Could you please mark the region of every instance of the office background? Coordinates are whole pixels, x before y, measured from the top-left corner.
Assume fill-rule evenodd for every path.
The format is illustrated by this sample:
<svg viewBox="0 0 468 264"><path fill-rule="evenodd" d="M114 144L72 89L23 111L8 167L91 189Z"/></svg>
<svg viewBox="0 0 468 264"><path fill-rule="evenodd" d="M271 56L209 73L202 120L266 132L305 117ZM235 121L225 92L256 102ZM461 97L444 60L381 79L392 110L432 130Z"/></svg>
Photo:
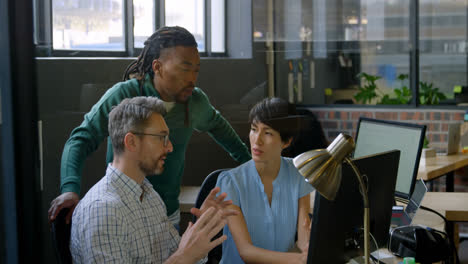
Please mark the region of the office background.
<svg viewBox="0 0 468 264"><path fill-rule="evenodd" d="M323 126L325 134L330 142L340 131L353 135L359 116L428 124L428 140L439 150L443 150L446 140L448 123L462 122L465 107L455 105L459 102L453 92L454 86L467 86L467 5L465 1L421 1L300 0L256 0L224 1L224 49L215 49L212 40L215 36L207 30L215 28L208 23L213 16L208 9L219 1L199 1L203 6L203 37L196 36L203 51L198 84L209 96L212 103L230 122L246 144L249 127L247 117L250 106L265 96L274 95L282 97L314 112ZM0 263L33 262L51 263L55 261L47 219L47 212L51 200L59 194L59 168L62 148L72 129L81 123L83 116L105 91L109 87L121 79L124 69L138 53L139 48L128 44L128 38L121 37L122 51L103 50L77 53L70 45L55 46L52 12L68 1L47 1L7 0L0 3L1 21L1 130L0 175L2 189L0 219ZM183 185L199 185L207 174L216 169L236 166L229 156L206 135L194 133L188 150ZM360 71L381 77L376 83L383 94L394 96L393 90L409 88L408 100L395 105L379 105L379 96L364 105L351 96L366 84L356 76ZM105 149L104 144L86 162L82 184L83 195L105 172ZM77 0L72 2L79 9L101 12L112 6L122 8L123 35L130 33L126 23L129 1L107 1ZM448 97L435 106L420 103L420 81L432 84ZM171 17L164 14L165 1L156 0L153 5L154 24L150 31L170 21ZM459 174L456 178L456 190L468 190L467 177ZM409 75L402 80L397 78L399 74ZM134 36L135 44L141 38Z"/></svg>

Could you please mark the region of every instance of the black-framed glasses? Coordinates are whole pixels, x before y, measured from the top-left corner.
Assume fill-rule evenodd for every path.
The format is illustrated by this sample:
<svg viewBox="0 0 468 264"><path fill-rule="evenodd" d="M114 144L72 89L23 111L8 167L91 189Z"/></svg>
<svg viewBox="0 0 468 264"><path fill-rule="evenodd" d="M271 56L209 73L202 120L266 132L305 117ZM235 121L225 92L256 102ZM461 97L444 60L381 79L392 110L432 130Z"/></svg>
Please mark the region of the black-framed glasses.
<svg viewBox="0 0 468 264"><path fill-rule="evenodd" d="M136 135L143 135L159 137L162 141L163 139L163 145L165 148L168 144L169 140L169 134L161 135L163 134L154 134L148 133L134 132L130 132Z"/></svg>

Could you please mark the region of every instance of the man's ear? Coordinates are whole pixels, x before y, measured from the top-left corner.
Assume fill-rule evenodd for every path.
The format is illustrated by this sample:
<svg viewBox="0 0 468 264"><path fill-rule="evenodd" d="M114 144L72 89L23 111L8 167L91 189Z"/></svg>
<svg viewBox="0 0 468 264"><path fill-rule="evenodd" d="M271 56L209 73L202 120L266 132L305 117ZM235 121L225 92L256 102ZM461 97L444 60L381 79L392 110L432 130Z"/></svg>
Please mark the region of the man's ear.
<svg viewBox="0 0 468 264"><path fill-rule="evenodd" d="M124 138L124 145L127 151L134 152L139 148L139 139L138 141L137 136L130 132L126 134Z"/></svg>
<svg viewBox="0 0 468 264"><path fill-rule="evenodd" d="M152 65L152 69L155 75L157 75L161 77L162 77L162 65L160 60L159 59L155 59L154 61L153 59Z"/></svg>

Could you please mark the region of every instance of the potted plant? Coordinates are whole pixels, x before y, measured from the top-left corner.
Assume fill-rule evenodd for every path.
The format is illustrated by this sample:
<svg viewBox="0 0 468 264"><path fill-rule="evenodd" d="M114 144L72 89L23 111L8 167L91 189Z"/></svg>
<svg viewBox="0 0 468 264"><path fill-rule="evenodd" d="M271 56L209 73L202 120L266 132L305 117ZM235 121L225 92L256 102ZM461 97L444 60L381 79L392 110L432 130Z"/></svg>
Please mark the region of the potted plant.
<svg viewBox="0 0 468 264"><path fill-rule="evenodd" d="M436 156L436 152L434 148L429 147L429 141L426 136L424 139L422 152L421 154L421 158L424 159L434 157Z"/></svg>
<svg viewBox="0 0 468 264"><path fill-rule="evenodd" d="M379 76L375 76L364 72L358 73L358 78L364 82L364 85L360 86L358 92L354 95L354 99L362 104L371 103L376 100L380 97L380 100L375 102L378 104L395 105L404 104L408 104L412 97L410 89L404 84L405 80L408 79L408 74L401 74L396 77L400 80L402 87L393 89L394 95L386 94L380 89L378 87L376 83L377 79L378 80L382 78Z"/></svg>
<svg viewBox="0 0 468 264"><path fill-rule="evenodd" d="M447 99L445 95L439 91L439 88L433 86L433 82L429 84L425 82L420 82L420 89L419 94L420 100L420 104L425 105L435 105L439 104L440 100L442 100Z"/></svg>

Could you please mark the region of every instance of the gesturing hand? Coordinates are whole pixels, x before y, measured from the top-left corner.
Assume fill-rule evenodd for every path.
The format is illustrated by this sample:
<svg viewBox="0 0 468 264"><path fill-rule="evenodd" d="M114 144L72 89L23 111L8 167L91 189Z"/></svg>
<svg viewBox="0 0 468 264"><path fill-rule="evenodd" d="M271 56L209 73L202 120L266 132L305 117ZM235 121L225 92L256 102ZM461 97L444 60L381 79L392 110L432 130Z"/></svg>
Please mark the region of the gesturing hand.
<svg viewBox="0 0 468 264"><path fill-rule="evenodd" d="M204 201L200 208L200 209L195 208L191 208L190 212L198 218L208 209L211 207L213 207L218 210L222 211L222 217L224 218L233 215L237 215L237 212L233 210L227 209L227 206L231 205L233 201L229 200L225 201L223 200L227 197L227 193L221 193L217 198L216 195L220 190L220 189L221 188L217 187L212 189Z"/></svg>
<svg viewBox="0 0 468 264"><path fill-rule="evenodd" d="M195 224L190 223L182 237L177 252L179 255L189 259L194 262L199 260L208 254L209 251L227 239L226 234L212 241L210 240L225 226L226 221L222 215L222 211L212 207L205 210L205 211Z"/></svg>

